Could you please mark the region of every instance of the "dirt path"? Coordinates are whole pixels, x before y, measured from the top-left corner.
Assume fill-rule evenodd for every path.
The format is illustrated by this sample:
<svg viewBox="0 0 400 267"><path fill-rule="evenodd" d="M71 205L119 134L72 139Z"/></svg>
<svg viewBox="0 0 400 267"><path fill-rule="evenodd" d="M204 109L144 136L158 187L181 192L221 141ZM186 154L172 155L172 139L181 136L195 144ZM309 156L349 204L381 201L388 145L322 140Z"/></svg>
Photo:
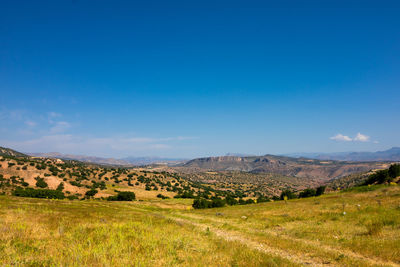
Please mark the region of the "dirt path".
<svg viewBox="0 0 400 267"><path fill-rule="evenodd" d="M222 230L219 228L206 223L201 223L197 220L208 220L222 225L227 223L227 221L210 217L204 217L186 213L166 213L162 212L158 213L143 208L137 207L130 207L135 210L139 210L147 212L151 215L158 218L163 218L171 220L181 224L193 225L202 231L208 231L218 237L230 242L239 242L251 248L273 256L277 256L301 265L324 266L337 266L341 264L331 260L314 257L305 254L301 252L291 252L273 247L267 245L251 239L236 231ZM360 262L360 266L400 266L399 264L393 262L383 261L379 259L369 258L351 251L331 247L320 242L316 241L301 239L279 233L280 238L309 245L325 251L345 256ZM247 228L245 229L251 233L262 233L276 236L277 232L266 230L260 230ZM232 226L239 227L233 223L229 222ZM239 226L242 228L245 226L241 225Z"/></svg>
<svg viewBox="0 0 400 267"><path fill-rule="evenodd" d="M319 260L321 262L316 263L317 258L305 257L304 255L300 256L288 253L279 249L268 247L260 243L239 235L235 232L231 232L223 231L217 228L213 228L212 232L221 237L227 240L236 240L245 243L251 247L265 252L283 257L300 264L311 264L310 260L313 266L322 265L326 266L333 265L337 265L337 263L333 264ZM330 252L344 255L350 258L356 259L370 265L393 266L400 266L399 264L393 262L383 261L379 259L369 258L351 251L342 249L334 248L317 241L302 239L280 233L279 234L280 238L309 245ZM198 220L206 219L221 224L225 224L226 221L208 217L203 217L192 214L180 214L180 216ZM176 220L186 222L205 229L207 228L211 229L210 225L198 223L182 218L173 218ZM259 230L246 228L247 231L255 233L262 233L275 236L279 233L269 230ZM240 227L231 222L229 223L233 226ZM239 226L243 229L243 224Z"/></svg>
<svg viewBox="0 0 400 267"><path fill-rule="evenodd" d="M174 217L166 217L180 223L189 224L193 225L199 228L203 231L208 231L214 234L218 237L223 239L227 241L234 241L239 242L249 247L249 248L257 250L270 255L279 257L284 258L292 262L303 265L322 266L335 266L333 265L320 263L316 263L314 259L305 255L300 255L292 254L282 250L266 246L265 245L247 238L237 233L225 231L206 225L207 224L196 223L192 221Z"/></svg>

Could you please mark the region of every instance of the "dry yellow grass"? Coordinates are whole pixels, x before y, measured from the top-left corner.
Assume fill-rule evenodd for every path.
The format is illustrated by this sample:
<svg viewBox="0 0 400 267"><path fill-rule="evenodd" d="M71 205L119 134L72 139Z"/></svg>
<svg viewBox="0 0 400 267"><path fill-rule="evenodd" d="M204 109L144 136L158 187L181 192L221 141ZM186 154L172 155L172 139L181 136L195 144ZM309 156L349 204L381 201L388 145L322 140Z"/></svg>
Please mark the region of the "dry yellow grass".
<svg viewBox="0 0 400 267"><path fill-rule="evenodd" d="M289 261L254 250L239 242L228 242L207 231L198 231L193 225L180 223L170 219L158 212L154 208L144 209L139 207L138 203L115 203L96 201L65 201L26 199L4 196L0 196L0 265L33 266L243 266L249 264L253 266L294 266Z"/></svg>
<svg viewBox="0 0 400 267"><path fill-rule="evenodd" d="M112 203L104 201L76 201L42 200L0 196L0 265L28 265L109 266L293 266L299 265L328 266L396 266L400 264L400 186L384 186L368 192L331 193L322 197L269 203L201 210L190 209L191 200L185 199L176 199L137 201L130 203Z"/></svg>

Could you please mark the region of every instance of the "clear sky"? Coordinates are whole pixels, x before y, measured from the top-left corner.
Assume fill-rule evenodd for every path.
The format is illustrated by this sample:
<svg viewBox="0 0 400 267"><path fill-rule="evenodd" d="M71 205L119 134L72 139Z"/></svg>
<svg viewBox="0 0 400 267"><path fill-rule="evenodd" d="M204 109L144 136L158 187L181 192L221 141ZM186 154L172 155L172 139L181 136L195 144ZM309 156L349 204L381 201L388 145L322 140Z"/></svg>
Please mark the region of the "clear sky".
<svg viewBox="0 0 400 267"><path fill-rule="evenodd" d="M34 1L2 0L0 4L0 145L26 152L56 152L117 157L140 156L190 157L220 155L228 153L271 154L298 152L375 151L400 145L400 1L217 1L92 1L86 0L64 1Z"/></svg>

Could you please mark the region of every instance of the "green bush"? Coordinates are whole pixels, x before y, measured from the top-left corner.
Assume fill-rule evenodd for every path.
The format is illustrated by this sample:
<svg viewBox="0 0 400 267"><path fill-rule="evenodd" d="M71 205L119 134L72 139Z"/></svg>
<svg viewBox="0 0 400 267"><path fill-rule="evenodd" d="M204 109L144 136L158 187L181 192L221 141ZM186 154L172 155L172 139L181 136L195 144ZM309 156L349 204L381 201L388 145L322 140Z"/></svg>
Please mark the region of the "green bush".
<svg viewBox="0 0 400 267"><path fill-rule="evenodd" d="M59 191L63 191L64 187L64 183L62 181L58 186L56 190Z"/></svg>
<svg viewBox="0 0 400 267"><path fill-rule="evenodd" d="M270 201L269 198L266 197L261 195L261 197L260 195L257 199L257 203L269 202Z"/></svg>
<svg viewBox="0 0 400 267"><path fill-rule="evenodd" d="M205 209L211 207L211 201L209 201L205 199L195 199L192 205L193 208L196 209Z"/></svg>
<svg viewBox="0 0 400 267"><path fill-rule="evenodd" d="M230 196L227 196L225 199L225 200L227 204L232 206L233 205L237 205L238 203L238 201L234 198ZM206 196L208 196L207 194Z"/></svg>
<svg viewBox="0 0 400 267"><path fill-rule="evenodd" d="M317 188L316 191L316 196L320 196L320 195L324 194L326 187L327 186L321 186Z"/></svg>
<svg viewBox="0 0 400 267"><path fill-rule="evenodd" d="M400 176L400 164L393 164L389 167L388 174L391 178L395 178L399 176Z"/></svg>
<svg viewBox="0 0 400 267"><path fill-rule="evenodd" d="M157 198L166 199L170 198L161 194L159 194L158 193Z"/></svg>
<svg viewBox="0 0 400 267"><path fill-rule="evenodd" d="M286 195L287 199L293 199L298 197L290 190L285 190L281 192L280 199L283 200L284 200L284 199Z"/></svg>
<svg viewBox="0 0 400 267"><path fill-rule="evenodd" d="M211 200L211 207L215 208L217 207L221 207L225 206L225 201L223 199L219 198L215 198Z"/></svg>
<svg viewBox="0 0 400 267"><path fill-rule="evenodd" d="M94 189L90 189L92 190L88 190L85 194L85 197L90 198L90 197L94 197L98 192L98 190Z"/></svg>
<svg viewBox="0 0 400 267"><path fill-rule="evenodd" d="M38 178L34 178L37 180L36 185L37 187L42 188L47 188L48 186L48 185L44 180L44 178L36 177Z"/></svg>
<svg viewBox="0 0 400 267"><path fill-rule="evenodd" d="M64 199L65 195L61 192L56 190L44 189L40 189L26 188L24 189L20 187L18 187L13 191L13 195L16 196L23 197L40 198L59 199Z"/></svg>
<svg viewBox="0 0 400 267"><path fill-rule="evenodd" d="M304 198L316 196L316 190L314 189L307 189L303 190L301 193L300 191L299 198Z"/></svg>
<svg viewBox="0 0 400 267"><path fill-rule="evenodd" d="M252 199L247 199L246 202L246 204L255 204L255 201Z"/></svg>
<svg viewBox="0 0 400 267"><path fill-rule="evenodd" d="M390 176L389 175L389 170L380 170L375 173L370 175L364 184L365 185L369 185L377 183L378 184L383 184L383 183L392 181L394 179Z"/></svg>
<svg viewBox="0 0 400 267"><path fill-rule="evenodd" d="M115 196L111 196L107 198L107 200L112 201L132 201L136 199L135 194L136 193L127 191L123 191L121 192L117 192L119 193Z"/></svg>
<svg viewBox="0 0 400 267"><path fill-rule="evenodd" d="M174 195L174 198L195 198L195 196L194 196L192 191L184 191L183 193L179 194L178 193L175 197Z"/></svg>

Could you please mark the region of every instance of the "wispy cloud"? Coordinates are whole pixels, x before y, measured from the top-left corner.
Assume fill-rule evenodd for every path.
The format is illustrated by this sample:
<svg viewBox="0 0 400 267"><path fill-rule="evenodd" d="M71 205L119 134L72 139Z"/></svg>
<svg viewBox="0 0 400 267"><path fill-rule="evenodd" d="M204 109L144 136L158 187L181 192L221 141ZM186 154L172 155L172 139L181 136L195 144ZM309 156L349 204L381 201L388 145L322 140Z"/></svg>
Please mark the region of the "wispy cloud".
<svg viewBox="0 0 400 267"><path fill-rule="evenodd" d="M19 141L14 141L0 140L1 143L5 145L21 151L30 152L58 152L75 154L98 155L104 155L108 154L119 155L132 155L139 154L139 155L155 153L168 150L175 148L176 142L183 142L186 138L173 137L163 138L135 137L96 137L80 136L62 133L55 133L27 140Z"/></svg>
<svg viewBox="0 0 400 267"><path fill-rule="evenodd" d="M48 112L49 119L50 118L54 118L61 117L61 114L53 111L52 112Z"/></svg>
<svg viewBox="0 0 400 267"><path fill-rule="evenodd" d="M31 120L28 120L24 122L25 124L26 125L30 127L33 127L37 125L37 123Z"/></svg>
<svg viewBox="0 0 400 267"><path fill-rule="evenodd" d="M351 142L349 141L358 142L368 142L370 141L370 137L366 135L360 133L360 132L353 138L352 138L346 135L339 133L334 136L330 137L331 140L339 141L344 142ZM373 143L378 143L377 141L373 141Z"/></svg>
<svg viewBox="0 0 400 267"><path fill-rule="evenodd" d="M56 122L53 124L55 125L50 128L50 133L54 134L55 133L60 133L64 132L70 128L71 127L70 123L69 123L65 121L58 121L60 122Z"/></svg>
<svg viewBox="0 0 400 267"><path fill-rule="evenodd" d="M339 141L343 141L347 142L352 141L352 138L348 137L350 136L343 135L339 133L339 134L336 135L332 137L329 138L332 140Z"/></svg>

